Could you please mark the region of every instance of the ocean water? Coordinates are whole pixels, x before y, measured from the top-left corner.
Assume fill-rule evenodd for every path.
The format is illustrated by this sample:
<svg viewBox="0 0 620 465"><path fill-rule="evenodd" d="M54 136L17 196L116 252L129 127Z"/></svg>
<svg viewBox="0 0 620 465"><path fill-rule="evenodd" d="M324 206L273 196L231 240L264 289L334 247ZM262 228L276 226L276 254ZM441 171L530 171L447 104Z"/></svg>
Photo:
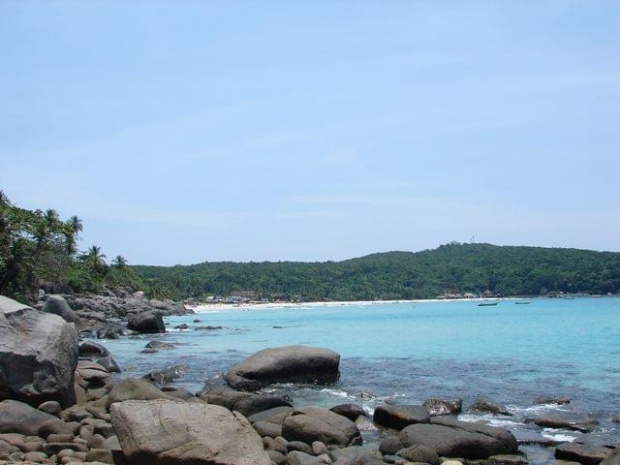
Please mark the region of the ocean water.
<svg viewBox="0 0 620 465"><path fill-rule="evenodd" d="M611 422L612 415L620 412L620 298L580 298L576 299L532 299L530 305L516 305L515 301L505 300L494 306L479 307L475 301L408 303L259 309L242 311L238 309L166 318L168 333L104 341L124 370L123 376L134 376L174 366L179 374L176 385L195 391L211 376L224 372L235 363L261 349L296 344L330 348L341 354L341 379L332 386L308 386L276 385L266 391L291 395L296 405L319 404L327 407L346 402L359 403L371 414L377 405L388 403L421 403L430 396L462 397L465 409L481 394L507 405L513 416L505 417L464 413L460 418L467 421L481 421L511 429L519 439L537 441L543 439L566 440L585 439L580 433L539 428L527 421L533 416L556 410L582 415L599 423L595 431L587 439L616 445L619 441L620 426ZM543 395L569 395L573 401L565 406L533 405L534 399ZM159 340L176 344L176 348L152 354L140 353L149 340ZM222 326L221 330L196 329L205 325ZM378 433L370 426L367 436L372 440ZM173 328L184 323L191 329L180 331ZM544 453L537 462L549 463Z"/></svg>

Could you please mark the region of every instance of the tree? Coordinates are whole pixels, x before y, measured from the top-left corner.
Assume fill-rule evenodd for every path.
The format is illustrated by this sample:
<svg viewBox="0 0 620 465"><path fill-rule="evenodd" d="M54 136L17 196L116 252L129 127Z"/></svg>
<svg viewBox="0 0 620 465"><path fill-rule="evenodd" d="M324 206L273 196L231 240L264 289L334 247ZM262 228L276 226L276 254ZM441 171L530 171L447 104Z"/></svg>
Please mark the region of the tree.
<svg viewBox="0 0 620 465"><path fill-rule="evenodd" d="M99 246L93 245L84 253L80 257L82 261L86 266L92 270L97 271L104 269L107 266L105 260L106 254L101 253L101 249Z"/></svg>
<svg viewBox="0 0 620 465"><path fill-rule="evenodd" d="M123 257L119 255L112 260L111 265L116 268L120 269L124 269L127 265L128 264L127 260Z"/></svg>

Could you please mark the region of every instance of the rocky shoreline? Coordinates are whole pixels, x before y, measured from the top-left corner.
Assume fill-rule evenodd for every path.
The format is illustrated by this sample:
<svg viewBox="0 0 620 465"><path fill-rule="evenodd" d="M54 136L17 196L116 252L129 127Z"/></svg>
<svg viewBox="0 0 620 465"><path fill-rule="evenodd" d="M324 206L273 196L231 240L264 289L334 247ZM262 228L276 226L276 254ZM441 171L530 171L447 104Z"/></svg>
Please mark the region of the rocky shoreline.
<svg viewBox="0 0 620 465"><path fill-rule="evenodd" d="M315 464L362 465L425 463L433 465L483 464L524 465L530 462L514 435L506 429L461 421L457 418L463 407L461 399L430 398L422 405L389 405L377 407L371 418L356 404L339 404L329 409L315 406L295 407L291 397L264 394L259 389L277 382L330 383L339 377L340 355L328 349L293 346L262 350L232 367L222 376L213 377L197 394L167 385L151 372L140 379L114 377L120 369L107 349L94 340L98 337L119 337L128 332L150 333L165 332L162 315L188 313L183 306L169 302L149 301L139 294L119 296L47 296L34 309L0 296L0 463L174 464L307 465ZM557 463L576 462L586 465L620 465L620 449L614 444L572 443L550 444ZM575 418L548 415L533 420L540 426L588 431L594 426ZM468 408L500 416L509 413L503 405L483 397ZM364 445L361 432L369 427L381 429L383 438L379 445ZM538 400L545 403L565 403L571 400L562 397Z"/></svg>

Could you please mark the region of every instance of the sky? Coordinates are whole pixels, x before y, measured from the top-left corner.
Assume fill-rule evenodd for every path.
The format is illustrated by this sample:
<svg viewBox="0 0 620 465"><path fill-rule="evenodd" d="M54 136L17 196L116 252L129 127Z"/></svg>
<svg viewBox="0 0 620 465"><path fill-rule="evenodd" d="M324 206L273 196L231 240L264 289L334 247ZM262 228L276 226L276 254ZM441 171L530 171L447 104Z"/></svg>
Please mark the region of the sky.
<svg viewBox="0 0 620 465"><path fill-rule="evenodd" d="M58 1L0 0L0 187L14 204L27 208L56 209L64 219L77 214L85 223L79 247L100 246L109 259L121 254L132 264L172 265L216 261L339 260L390 250L419 251L452 241L620 251L620 2L615 0L481 1L351 0L263 1Z"/></svg>

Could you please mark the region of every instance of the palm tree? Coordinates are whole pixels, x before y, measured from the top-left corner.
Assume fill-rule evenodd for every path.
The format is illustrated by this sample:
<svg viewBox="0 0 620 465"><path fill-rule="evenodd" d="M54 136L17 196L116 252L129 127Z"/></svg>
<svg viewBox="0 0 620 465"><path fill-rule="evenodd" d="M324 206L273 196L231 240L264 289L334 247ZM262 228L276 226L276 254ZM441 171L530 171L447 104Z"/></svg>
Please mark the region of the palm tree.
<svg viewBox="0 0 620 465"><path fill-rule="evenodd" d="M73 255L76 251L76 246L78 237L78 233L83 230L82 220L75 215L68 219L65 224L65 229L64 233L65 239L65 248L68 254Z"/></svg>
<svg viewBox="0 0 620 465"><path fill-rule="evenodd" d="M81 258L87 266L93 269L103 268L106 264L104 259L106 255L101 253L101 249L99 246L93 245L83 254L82 254Z"/></svg>
<svg viewBox="0 0 620 465"><path fill-rule="evenodd" d="M127 260L123 257L119 255L112 260L111 265L119 269L124 269L127 265L128 264Z"/></svg>

